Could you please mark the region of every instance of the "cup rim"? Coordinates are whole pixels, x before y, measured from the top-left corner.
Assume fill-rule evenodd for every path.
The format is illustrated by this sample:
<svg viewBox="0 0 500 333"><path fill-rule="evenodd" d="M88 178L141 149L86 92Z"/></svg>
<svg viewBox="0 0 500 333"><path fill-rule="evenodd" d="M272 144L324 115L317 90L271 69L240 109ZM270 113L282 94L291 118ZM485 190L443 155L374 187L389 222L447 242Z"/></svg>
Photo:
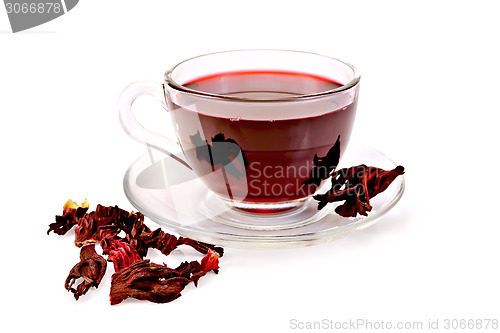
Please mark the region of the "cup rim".
<svg viewBox="0 0 500 333"><path fill-rule="evenodd" d="M165 82L168 86L179 91L199 96L237 102L258 102L256 103L263 102L267 103L272 102L287 102L300 101L324 97L340 93L350 89L357 85L360 80L360 74L356 67L349 63L336 58L317 53L304 51L277 49L239 49L237 50L231 50L208 53L189 58L178 63L165 72L164 76ZM221 94L211 93L189 88L175 81L172 77L173 71L181 65L189 61L202 57L225 53L248 52L259 51L267 51L289 53L299 53L323 57L339 62L349 67L353 72L353 78L347 83L337 88L310 94L306 94L268 99L254 99L245 97Z"/></svg>

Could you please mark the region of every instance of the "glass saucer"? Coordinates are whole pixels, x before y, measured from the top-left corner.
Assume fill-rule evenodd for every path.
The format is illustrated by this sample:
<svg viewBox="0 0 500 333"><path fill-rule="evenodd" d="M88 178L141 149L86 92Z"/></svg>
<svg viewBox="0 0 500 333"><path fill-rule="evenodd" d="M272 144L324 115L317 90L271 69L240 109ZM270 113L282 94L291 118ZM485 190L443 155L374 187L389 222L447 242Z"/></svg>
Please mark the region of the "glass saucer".
<svg viewBox="0 0 500 333"><path fill-rule="evenodd" d="M333 210L339 203L331 203L321 210L317 212L317 201L312 199L304 203L300 211L314 211L313 215L305 214L307 221L299 222L288 228L259 228L259 217L255 215L256 227L241 227L238 223L225 223L229 220L223 216L234 214L233 209L216 202L213 194L192 171L170 157L158 151L149 149L148 153L137 159L128 169L124 177L123 187L127 198L136 209L168 231L173 231L182 236L209 243L229 247L252 248L282 248L312 245L337 239L376 222L398 202L404 191L405 184L403 176L398 176L389 187L370 201L373 208L366 217L346 218L337 215ZM385 169L392 169L397 165L381 152L369 147L351 144L346 151L338 168L364 164ZM327 183L325 188L317 192L322 193L329 189ZM277 220L284 217L277 215ZM264 218L269 220L269 215Z"/></svg>

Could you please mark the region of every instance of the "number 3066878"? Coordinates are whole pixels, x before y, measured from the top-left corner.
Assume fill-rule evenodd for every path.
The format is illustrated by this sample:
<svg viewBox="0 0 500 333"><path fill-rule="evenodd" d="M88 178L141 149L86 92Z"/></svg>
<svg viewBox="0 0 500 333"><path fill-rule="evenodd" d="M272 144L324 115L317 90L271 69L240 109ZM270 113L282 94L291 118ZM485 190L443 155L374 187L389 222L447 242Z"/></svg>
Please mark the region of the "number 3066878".
<svg viewBox="0 0 500 333"><path fill-rule="evenodd" d="M24 2L26 3L5 3L6 9L8 14L14 13L17 14L23 13L24 14L32 13L30 14L41 13L39 14L46 13L57 13L55 14L61 13L62 9L61 3L44 2L40 2L34 3Z"/></svg>
<svg viewBox="0 0 500 333"><path fill-rule="evenodd" d="M444 329L459 329L482 330L480 329L486 330L491 329L495 330L499 329L499 320L497 319L444 319Z"/></svg>

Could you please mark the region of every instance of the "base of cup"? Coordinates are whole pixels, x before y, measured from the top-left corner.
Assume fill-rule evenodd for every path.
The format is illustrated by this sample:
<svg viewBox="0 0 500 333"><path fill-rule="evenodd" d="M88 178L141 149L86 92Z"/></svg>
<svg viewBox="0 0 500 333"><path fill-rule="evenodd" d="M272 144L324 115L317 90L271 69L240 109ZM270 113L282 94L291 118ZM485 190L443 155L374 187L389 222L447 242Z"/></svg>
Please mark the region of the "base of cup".
<svg viewBox="0 0 500 333"><path fill-rule="evenodd" d="M260 214L268 214L283 213L295 210L300 209L309 198L306 198L288 201L269 203L250 202L244 201L235 201L220 197L221 200L225 201L228 205L232 207L249 213Z"/></svg>
<svg viewBox="0 0 500 333"><path fill-rule="evenodd" d="M250 202L234 201L223 198L211 192L206 197L202 205L204 214L212 220L229 226L243 229L271 231L298 228L313 223L324 217L326 210L322 211L317 211L317 205L311 202L311 198L307 198L290 201L274 203L254 203Z"/></svg>

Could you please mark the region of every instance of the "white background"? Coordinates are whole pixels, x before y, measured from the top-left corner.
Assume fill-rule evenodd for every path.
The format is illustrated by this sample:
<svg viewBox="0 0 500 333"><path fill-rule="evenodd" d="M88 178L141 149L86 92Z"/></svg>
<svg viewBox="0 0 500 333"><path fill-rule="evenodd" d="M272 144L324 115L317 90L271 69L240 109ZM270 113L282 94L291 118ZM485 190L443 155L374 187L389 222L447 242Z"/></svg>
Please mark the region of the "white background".
<svg viewBox="0 0 500 333"><path fill-rule="evenodd" d="M348 321L360 318L375 322L422 321L425 329L430 318L443 325L445 319L500 319L500 301L498 189L499 99L500 53L498 46L500 23L495 1L412 1L185 1L86 1L60 18L22 33L12 34L4 7L0 7L0 42L1 228L0 295L3 304L0 327L15 331L88 332L92 330L120 332L243 331L283 332L294 331L290 321ZM209 52L242 48L282 48L316 52L344 59L358 66L363 78L353 140L372 145L406 167L407 190L399 204L375 225L334 242L299 249L263 251L226 248L219 275L210 274L201 280L198 288L188 286L179 300L162 305L131 300L110 307L108 297L112 264L99 288L91 290L77 302L64 288L64 281L71 267L78 261L79 249L73 246L73 233L63 237L45 232L68 198L81 202L87 197L92 209L99 203L134 210L122 191L122 177L128 165L147 150L126 135L118 122L116 102L121 90L130 82L146 79L161 81L165 69L186 58ZM171 255L166 262L175 265L185 259L201 258L184 249ZM162 118L153 102L149 116Z"/></svg>

